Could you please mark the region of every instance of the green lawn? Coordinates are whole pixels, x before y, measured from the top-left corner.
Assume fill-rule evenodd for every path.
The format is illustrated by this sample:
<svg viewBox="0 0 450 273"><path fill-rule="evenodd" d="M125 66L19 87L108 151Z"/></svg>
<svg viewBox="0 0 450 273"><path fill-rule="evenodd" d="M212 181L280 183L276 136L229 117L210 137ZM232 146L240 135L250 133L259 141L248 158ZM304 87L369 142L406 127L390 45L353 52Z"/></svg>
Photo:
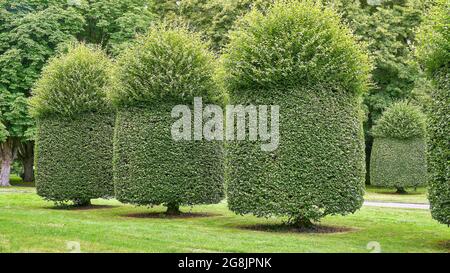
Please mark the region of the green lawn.
<svg viewBox="0 0 450 273"><path fill-rule="evenodd" d="M301 233L279 228L280 219L260 219L250 216L237 216L227 210L225 202L218 205L194 207L192 213L203 213L202 217L194 217L182 219L172 219L157 217L156 212L161 212L164 208L157 207L153 209L123 205L113 200L95 200L93 204L106 206L88 210L55 209L52 203L44 201L35 194L32 187L14 187L0 190L0 252L68 252L67 242L72 241L80 242L81 252L369 252L366 245L372 241L379 242L382 252L450 252L450 228L433 221L428 211L364 207L354 215L325 217L321 225L340 227L350 229L343 232L322 234ZM183 208L186 213L192 208Z"/></svg>
<svg viewBox="0 0 450 273"><path fill-rule="evenodd" d="M407 189L408 194L397 194L395 189L384 188L382 187L366 186L365 200L370 201L394 202L405 203L409 203L426 204L428 203L427 194L427 189L423 187L415 189Z"/></svg>

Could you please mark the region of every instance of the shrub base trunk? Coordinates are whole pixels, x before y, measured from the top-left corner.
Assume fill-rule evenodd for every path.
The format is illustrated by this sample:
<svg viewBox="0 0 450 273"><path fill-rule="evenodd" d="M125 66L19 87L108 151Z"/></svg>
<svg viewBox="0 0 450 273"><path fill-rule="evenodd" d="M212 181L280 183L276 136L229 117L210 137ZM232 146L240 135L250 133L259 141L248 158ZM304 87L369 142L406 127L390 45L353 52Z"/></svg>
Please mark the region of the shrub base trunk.
<svg viewBox="0 0 450 273"><path fill-rule="evenodd" d="M174 203L168 203L167 206L166 214L169 215L177 215L181 214L181 211L179 209L179 205Z"/></svg>
<svg viewBox="0 0 450 273"><path fill-rule="evenodd" d="M91 203L90 199L75 199L77 200L73 200L74 206L77 207L83 207L90 206L91 204Z"/></svg>
<svg viewBox="0 0 450 273"><path fill-rule="evenodd" d="M396 193L399 194L407 194L407 191L402 187L397 187L397 189Z"/></svg>
<svg viewBox="0 0 450 273"><path fill-rule="evenodd" d="M305 229L312 229L314 226L313 222L311 222L311 220L307 218L301 217L297 217L290 223L294 226L298 228Z"/></svg>

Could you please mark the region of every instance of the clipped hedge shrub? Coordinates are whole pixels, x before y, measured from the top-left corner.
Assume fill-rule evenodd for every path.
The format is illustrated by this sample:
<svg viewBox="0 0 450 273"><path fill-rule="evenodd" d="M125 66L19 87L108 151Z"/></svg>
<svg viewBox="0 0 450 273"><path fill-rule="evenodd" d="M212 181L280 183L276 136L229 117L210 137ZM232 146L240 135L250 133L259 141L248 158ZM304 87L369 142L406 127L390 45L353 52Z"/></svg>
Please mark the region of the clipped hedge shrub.
<svg viewBox="0 0 450 273"><path fill-rule="evenodd" d="M35 152L37 193L44 198L59 203L64 203L70 201L77 205L90 204L90 199L104 197L111 197L114 193L112 178L112 147L114 120L114 115L106 97L106 89L112 84L111 69L111 64L107 56L100 50L79 44L70 46L67 53L52 59L44 69L41 79L36 84L31 101L31 112L37 120L36 153Z"/></svg>
<svg viewBox="0 0 450 273"><path fill-rule="evenodd" d="M227 143L227 193L229 208L239 214L253 214L260 217L287 216L294 222L301 225L309 225L311 220L317 220L329 214L346 214L355 212L363 204L364 178L365 174L361 103L361 94L367 89L370 67L370 61L349 30L340 24L339 17L332 11L307 1L280 1L270 8L266 15L254 10L243 18L237 30L232 32L223 59L224 69L222 74L229 91L231 104L280 105L280 141L278 149L272 152L261 152L260 141L232 141Z"/></svg>
<svg viewBox="0 0 450 273"><path fill-rule="evenodd" d="M374 142L373 150L371 158L371 183L376 186L382 186L396 188L399 193L405 192L405 188L422 186L427 183L426 146L426 124L425 117L418 107L409 105L405 102L400 102L393 105L385 111L377 123L373 128Z"/></svg>
<svg viewBox="0 0 450 273"><path fill-rule="evenodd" d="M170 28L166 26L160 26L153 29L119 57L116 75L118 83L111 93L111 99L118 109L115 132L114 149L114 180L117 199L122 202L140 205L164 205L168 207L168 213L178 213L180 205L210 204L219 202L224 198L223 181L223 163L222 142L201 140L193 141L176 141L172 139L171 131L172 125L178 118L171 118L172 107L181 104L192 107L194 97L202 97L203 103L221 101L220 89L216 84L214 78L216 63L214 56L209 52L198 36L182 28Z"/></svg>
<svg viewBox="0 0 450 273"><path fill-rule="evenodd" d="M433 79L435 86L431 93L431 104L429 114L428 131L429 135L428 142L428 163L430 176L429 183L429 198L431 206L431 210L433 218L444 224L450 225L450 126L450 75L449 71L450 63L450 2L447 0L438 0L427 16L417 35L419 45L417 49L418 58L421 62L430 78Z"/></svg>

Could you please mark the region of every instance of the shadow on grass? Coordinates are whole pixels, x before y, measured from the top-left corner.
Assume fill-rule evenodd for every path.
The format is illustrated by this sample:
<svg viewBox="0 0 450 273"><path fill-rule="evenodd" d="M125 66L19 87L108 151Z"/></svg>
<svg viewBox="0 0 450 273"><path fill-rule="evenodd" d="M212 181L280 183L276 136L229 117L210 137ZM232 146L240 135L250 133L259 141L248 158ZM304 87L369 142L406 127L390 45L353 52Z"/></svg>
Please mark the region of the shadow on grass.
<svg viewBox="0 0 450 273"><path fill-rule="evenodd" d="M146 218L153 219L181 219L196 218L200 218L211 217L220 216L220 214L206 213L194 213L188 212L190 213L172 214L167 214L163 212L150 212L146 213L136 213L126 214L122 217L148 219Z"/></svg>
<svg viewBox="0 0 450 273"><path fill-rule="evenodd" d="M60 205L56 206L47 207L48 209L57 210L69 210L78 211L103 209L109 209L118 207L119 206L111 205L96 205L82 206L64 205Z"/></svg>
<svg viewBox="0 0 450 273"><path fill-rule="evenodd" d="M322 234L341 233L345 233L350 232L358 230L354 228L344 227L331 226L319 225L314 225L311 227L306 227L304 228L291 225L284 223L279 224L267 224L245 225L240 225L236 227L238 228L248 230L268 232L289 233L306 233L304 234L313 233Z"/></svg>
<svg viewBox="0 0 450 273"><path fill-rule="evenodd" d="M439 247L443 248L449 252L450 252L450 240L446 241L442 241L438 243Z"/></svg>
<svg viewBox="0 0 450 273"><path fill-rule="evenodd" d="M420 195L425 194L417 191L409 191L406 193L398 193L394 191L390 192L391 191L379 191L381 192L376 192L374 193L382 194L398 196L405 196Z"/></svg>

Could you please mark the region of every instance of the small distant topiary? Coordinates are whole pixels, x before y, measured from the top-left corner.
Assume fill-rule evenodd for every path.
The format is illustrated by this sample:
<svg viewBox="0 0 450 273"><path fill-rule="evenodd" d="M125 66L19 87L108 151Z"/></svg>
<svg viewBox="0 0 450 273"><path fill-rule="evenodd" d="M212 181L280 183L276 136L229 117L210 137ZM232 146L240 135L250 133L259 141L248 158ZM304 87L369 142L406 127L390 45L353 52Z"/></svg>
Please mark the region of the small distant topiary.
<svg viewBox="0 0 450 273"><path fill-rule="evenodd" d="M280 117L279 125L280 141L278 149L272 152L261 151L260 145L264 141L231 141L227 143L227 193L229 208L239 214L253 214L260 217L288 216L295 225L307 226L327 215L352 213L361 207L363 200L365 168L362 123L361 96L367 89L371 65L367 55L348 29L341 24L339 16L329 9L309 1L278 1L264 14L256 10L252 11L239 22L237 30L231 32L230 43L225 49L223 57L223 77L230 94L231 104L258 105L279 105Z"/></svg>
<svg viewBox="0 0 450 273"><path fill-rule="evenodd" d="M428 115L429 117L428 132L429 136L428 141L428 168L430 175L429 183L430 187L429 192L429 198L431 206L431 210L433 218L444 224L450 225L450 113L450 21L450 1L446 0L438 0L425 19L418 33L418 43L417 54L418 58L428 75L433 81L435 86L431 93L431 103Z"/></svg>
<svg viewBox="0 0 450 273"><path fill-rule="evenodd" d="M114 193L112 178L112 146L114 119L114 114L106 98L107 88L112 84L111 63L107 56L98 48L89 48L82 44L69 46L68 52L52 59L44 69L41 79L36 84L31 101L31 113L37 120L36 153L35 152L37 193L44 198L59 203L72 202L76 205L89 205L91 199L103 197L112 197Z"/></svg>
<svg viewBox="0 0 450 273"><path fill-rule="evenodd" d="M371 159L371 183L376 186L383 186L397 189L397 193L406 193L405 189L410 187L415 188L425 185L427 181L426 148L426 118L419 108L404 102L400 102L394 104L385 111L377 123L373 128L374 144Z"/></svg>
<svg viewBox="0 0 450 273"><path fill-rule="evenodd" d="M140 205L166 205L168 214L178 214L180 205L211 204L220 202L224 198L223 179L223 164L222 141L182 140L176 141L172 138L171 129L174 122L180 118L171 117L171 112L174 106L182 104L192 108L194 97L201 97L204 103L220 102L222 98L221 92L214 79L216 61L214 56L201 41L198 35L191 33L183 28L163 26L158 26L149 31L147 35L142 37L131 47L124 51L118 60L116 73L117 85L109 95L118 110L115 130L114 151L114 180L117 199L125 203Z"/></svg>

